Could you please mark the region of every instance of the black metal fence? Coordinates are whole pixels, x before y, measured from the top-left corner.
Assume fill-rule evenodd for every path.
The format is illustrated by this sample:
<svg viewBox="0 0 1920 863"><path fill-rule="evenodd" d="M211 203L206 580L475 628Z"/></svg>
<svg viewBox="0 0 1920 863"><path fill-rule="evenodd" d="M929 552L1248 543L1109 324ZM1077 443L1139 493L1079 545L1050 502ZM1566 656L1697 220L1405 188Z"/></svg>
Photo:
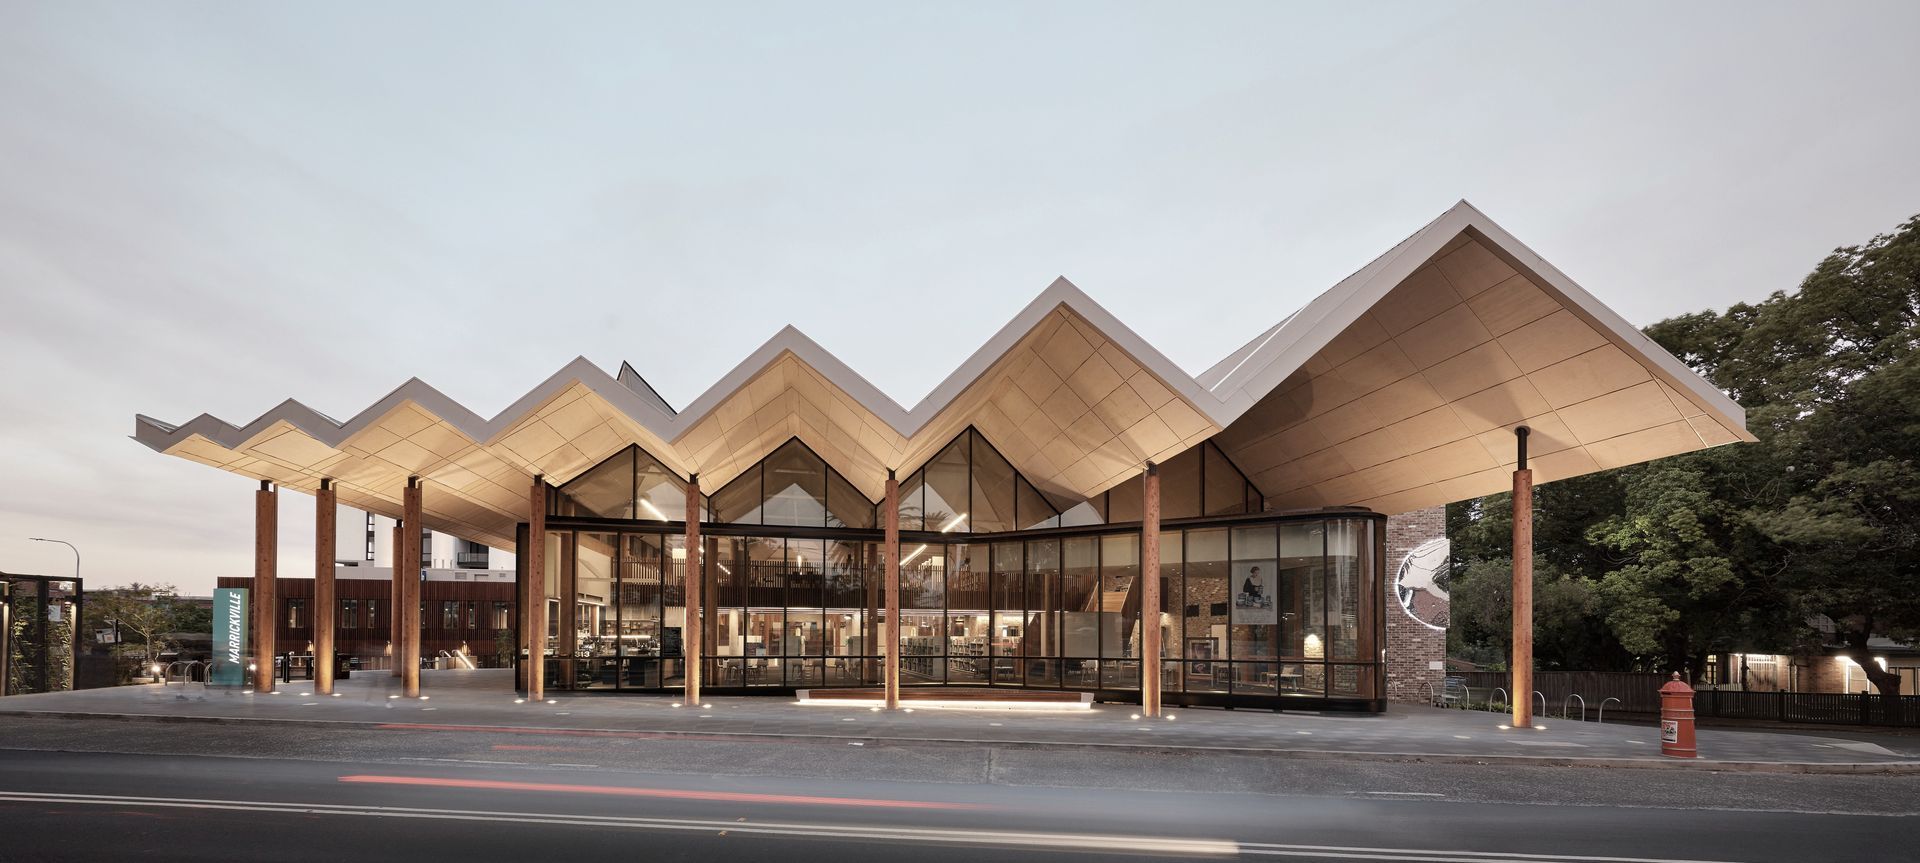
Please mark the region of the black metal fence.
<svg viewBox="0 0 1920 863"><path fill-rule="evenodd" d="M1698 716L1768 720L1808 723L1920 727L1920 696L1906 695L1896 697L1867 694L1838 694L1704 690L1695 695L1695 711Z"/></svg>
<svg viewBox="0 0 1920 863"><path fill-rule="evenodd" d="M1886 696L1867 694L1839 694L1702 689L1696 692L1694 706L1696 717L1778 721L1796 723L1920 727L1920 695ZM1660 709L1659 688L1671 678L1657 673L1621 672L1535 672L1535 689L1544 699L1527 694L1538 705L1544 700L1547 714L1557 716L1566 711L1577 717L1583 701L1588 718L1594 718L1604 701L1608 714L1656 715ZM1507 673L1476 671L1449 675L1465 678L1475 705L1497 701L1503 696L1510 705L1518 696L1505 690L1511 685Z"/></svg>

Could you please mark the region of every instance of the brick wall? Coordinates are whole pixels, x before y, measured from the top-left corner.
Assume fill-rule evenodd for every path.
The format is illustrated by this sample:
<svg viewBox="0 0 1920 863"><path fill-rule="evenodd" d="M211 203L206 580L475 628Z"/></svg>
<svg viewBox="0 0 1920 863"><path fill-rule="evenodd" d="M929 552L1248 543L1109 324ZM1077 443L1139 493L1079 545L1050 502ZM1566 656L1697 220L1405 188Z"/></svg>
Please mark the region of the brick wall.
<svg viewBox="0 0 1920 863"><path fill-rule="evenodd" d="M1401 606L1393 582L1403 559L1421 543L1445 536L1445 510L1443 505L1392 516L1387 521L1385 573L1388 584L1383 592L1386 608L1387 654L1386 658L1387 694L1390 701L1425 702L1429 699L1431 684L1444 677L1444 670L1432 668L1433 664L1444 664L1446 633L1429 627L1412 618Z"/></svg>

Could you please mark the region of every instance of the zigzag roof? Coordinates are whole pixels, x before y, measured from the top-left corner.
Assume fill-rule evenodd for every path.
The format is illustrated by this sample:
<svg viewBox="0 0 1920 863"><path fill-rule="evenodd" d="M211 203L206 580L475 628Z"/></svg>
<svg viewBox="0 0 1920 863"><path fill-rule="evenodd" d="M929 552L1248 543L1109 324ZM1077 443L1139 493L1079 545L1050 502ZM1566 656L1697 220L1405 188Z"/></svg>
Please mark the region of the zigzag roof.
<svg viewBox="0 0 1920 863"><path fill-rule="evenodd" d="M888 468L912 469L966 425L977 426L1034 484L1061 498L1086 498L1213 436L1268 496L1270 506L1362 505L1392 513L1488 493L1504 486L1511 426L1533 426L1536 475L1548 480L1750 437L1740 407L1464 201L1198 376L1188 374L1063 277L1053 282L911 409L904 408L795 327L786 326L678 413L625 363L614 377L581 356L487 419L415 377L342 423L290 399L241 427L205 414L179 426L137 415L134 438L154 449L305 491L333 478L345 504L394 516L408 475L426 478L428 526L507 548L527 512L526 485L536 473L560 483L634 442L683 475L697 473L711 491L791 437L799 437L876 500Z"/></svg>

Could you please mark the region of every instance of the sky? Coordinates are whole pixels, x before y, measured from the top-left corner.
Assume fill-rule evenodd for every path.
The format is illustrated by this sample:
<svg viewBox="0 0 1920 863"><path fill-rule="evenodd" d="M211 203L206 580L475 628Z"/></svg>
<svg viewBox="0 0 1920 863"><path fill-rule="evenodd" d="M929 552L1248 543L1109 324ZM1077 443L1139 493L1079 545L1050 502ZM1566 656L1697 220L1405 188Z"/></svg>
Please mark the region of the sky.
<svg viewBox="0 0 1920 863"><path fill-rule="evenodd" d="M67 574L73 542L89 587L156 581L205 595L217 577L252 573L251 481L146 449L130 439L136 412L179 424L203 412L243 425L288 397L345 419L416 375L488 417L578 355L611 371L627 359L674 405L685 405L784 325L795 324L904 406L916 402L1058 275L1066 276L1190 372L1199 372L1464 197L1636 325L1790 290L1832 248L1864 242L1920 211L1918 3L1135 3L117 3L0 1L0 571ZM310 575L312 498L281 495L282 574Z"/></svg>

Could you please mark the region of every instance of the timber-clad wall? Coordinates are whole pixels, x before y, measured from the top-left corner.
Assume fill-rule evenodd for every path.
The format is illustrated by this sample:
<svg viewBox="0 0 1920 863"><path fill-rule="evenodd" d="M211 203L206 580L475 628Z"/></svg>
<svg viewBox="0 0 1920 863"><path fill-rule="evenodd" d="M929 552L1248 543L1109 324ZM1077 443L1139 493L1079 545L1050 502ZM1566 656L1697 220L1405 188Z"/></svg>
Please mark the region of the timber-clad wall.
<svg viewBox="0 0 1920 863"><path fill-rule="evenodd" d="M515 583L509 582L426 581L420 584L421 603L428 611L421 633L421 656L433 657L441 650L453 651L465 644L471 653L482 658L495 655L495 631L492 627L493 602L506 602L509 625L517 612ZM336 600L361 600L355 629L336 629L336 649L342 656L385 657L389 655L391 582L386 579L336 579ZM285 578L277 579L276 648L280 653L304 653L311 638L313 579ZM447 601L461 602L460 627L449 629L442 624L441 603ZM306 600L307 610L301 627L288 627L287 601ZM223 588L252 588L252 578L222 577L217 586ZM364 600L378 600L381 609L375 626L368 626ZM474 628L467 628L466 602L476 602ZM336 608L336 623L343 622Z"/></svg>

